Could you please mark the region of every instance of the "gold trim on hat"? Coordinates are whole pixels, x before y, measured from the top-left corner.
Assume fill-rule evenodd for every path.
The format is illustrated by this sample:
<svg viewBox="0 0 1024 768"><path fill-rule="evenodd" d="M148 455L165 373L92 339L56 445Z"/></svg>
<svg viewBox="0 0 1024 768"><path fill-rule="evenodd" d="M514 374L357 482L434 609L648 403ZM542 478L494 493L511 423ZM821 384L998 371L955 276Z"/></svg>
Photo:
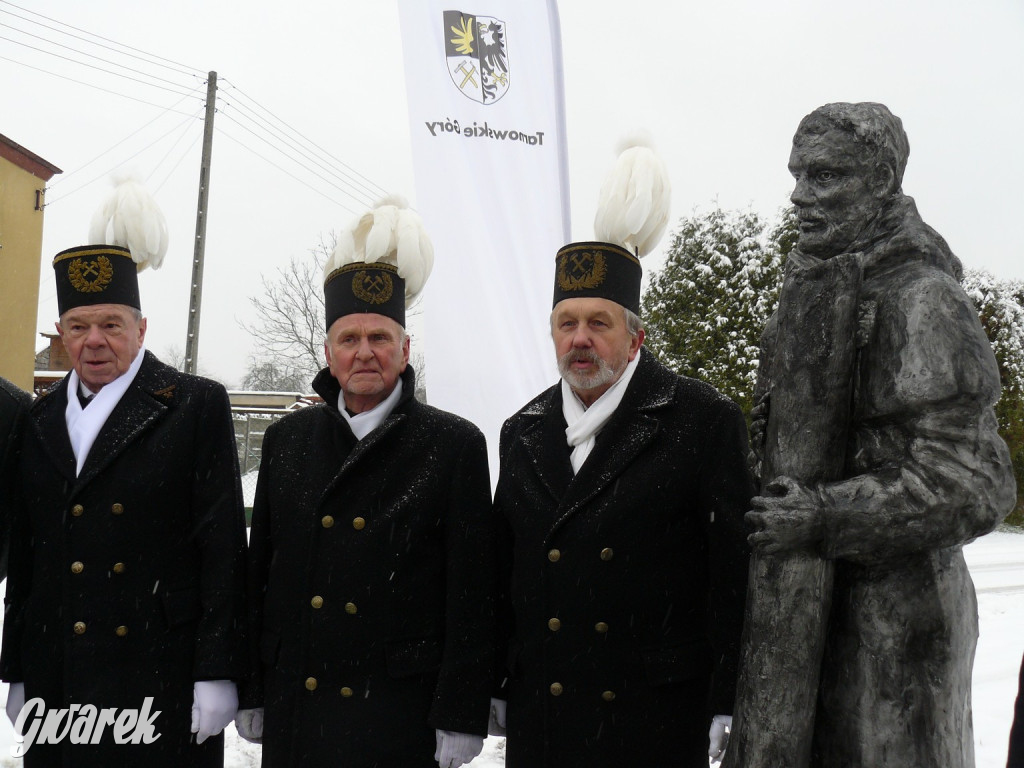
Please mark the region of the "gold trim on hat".
<svg viewBox="0 0 1024 768"><path fill-rule="evenodd" d="M398 270L396 266L392 264L384 262L350 262L334 270L328 274L324 281L325 286L343 273L370 268L381 269L392 273L397 274Z"/></svg>
<svg viewBox="0 0 1024 768"><path fill-rule="evenodd" d="M118 246L96 246L95 248L89 249L69 249L58 254L54 258L52 264L55 265L61 261L84 257L97 256L101 255L106 256L118 255L132 260L129 250Z"/></svg>

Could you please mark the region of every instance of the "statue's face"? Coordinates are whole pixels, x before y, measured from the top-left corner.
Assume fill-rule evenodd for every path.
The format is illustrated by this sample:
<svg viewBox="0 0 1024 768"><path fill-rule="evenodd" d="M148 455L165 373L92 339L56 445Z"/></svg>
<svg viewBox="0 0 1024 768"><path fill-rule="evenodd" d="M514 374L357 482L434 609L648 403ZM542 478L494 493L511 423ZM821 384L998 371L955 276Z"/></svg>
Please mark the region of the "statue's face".
<svg viewBox="0 0 1024 768"><path fill-rule="evenodd" d="M823 134L815 135L798 133L795 137L788 167L796 182L791 200L795 207L800 229L799 248L806 253L823 258L828 258L844 252L876 216L889 192L891 173L887 167L879 168L850 135L840 129L832 129Z"/></svg>

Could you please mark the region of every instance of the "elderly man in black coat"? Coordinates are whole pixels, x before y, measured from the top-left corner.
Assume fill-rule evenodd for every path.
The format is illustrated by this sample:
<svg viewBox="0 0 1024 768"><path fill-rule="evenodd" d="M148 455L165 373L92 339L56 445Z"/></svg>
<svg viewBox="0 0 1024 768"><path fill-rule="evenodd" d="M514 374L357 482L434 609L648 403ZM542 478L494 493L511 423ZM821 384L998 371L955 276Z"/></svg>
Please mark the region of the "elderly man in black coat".
<svg viewBox="0 0 1024 768"><path fill-rule="evenodd" d="M506 763L510 768L658 766L707 767L711 725L716 756L723 746L723 725L731 711L745 595L747 554L742 521L753 487L745 464L746 432L741 409L709 385L671 373L643 348L644 332L639 314L641 267L631 250L609 242L571 243L559 250L551 329L562 380L507 420L500 435L500 474L494 502L505 531L499 539L500 638L507 647L499 687L508 709L496 704L493 731L507 733Z"/></svg>
<svg viewBox="0 0 1024 768"><path fill-rule="evenodd" d="M9 533L13 487L16 477L18 456L20 452L20 437L22 432L26 413L31 402L29 395L4 378L0 378L0 579L6 578L9 552Z"/></svg>
<svg viewBox="0 0 1024 768"><path fill-rule="evenodd" d="M418 217L403 206L381 205L343 236L325 271L327 368L312 383L325 402L285 417L267 430L253 514L249 566L252 634L258 645L257 673L245 692L237 729L246 739L262 740L264 767L336 766L351 768L457 768L479 754L486 733L493 658L493 559L487 460L483 434L467 421L417 401L404 324L406 299L419 291L420 280L402 274L420 272L400 247L396 265L375 258L396 259L392 249L374 252L364 236L374 221L418 226Z"/></svg>
<svg viewBox="0 0 1024 768"><path fill-rule="evenodd" d="M127 247L93 245L64 251L54 258L60 319L57 326L74 368L55 390L38 398L31 408L18 472L0 673L12 685L6 711L24 734L25 766L215 767L223 765L223 730L238 709L235 681L245 675L244 584L245 525L234 436L226 390L215 382L177 372L143 349L147 322L140 312L136 261Z"/></svg>

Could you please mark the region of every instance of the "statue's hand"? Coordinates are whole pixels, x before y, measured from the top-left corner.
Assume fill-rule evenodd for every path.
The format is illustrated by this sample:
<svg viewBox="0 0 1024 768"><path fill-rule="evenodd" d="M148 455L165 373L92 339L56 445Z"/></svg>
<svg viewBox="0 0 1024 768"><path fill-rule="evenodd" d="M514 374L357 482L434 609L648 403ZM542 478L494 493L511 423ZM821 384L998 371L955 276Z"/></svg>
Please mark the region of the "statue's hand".
<svg viewBox="0 0 1024 768"><path fill-rule="evenodd" d="M752 510L746 514L745 521L756 530L747 537L751 548L770 554L801 550L815 550L823 539L823 503L819 495L814 489L806 487L789 477L781 476L772 481L764 490L768 495L754 497L751 501Z"/></svg>

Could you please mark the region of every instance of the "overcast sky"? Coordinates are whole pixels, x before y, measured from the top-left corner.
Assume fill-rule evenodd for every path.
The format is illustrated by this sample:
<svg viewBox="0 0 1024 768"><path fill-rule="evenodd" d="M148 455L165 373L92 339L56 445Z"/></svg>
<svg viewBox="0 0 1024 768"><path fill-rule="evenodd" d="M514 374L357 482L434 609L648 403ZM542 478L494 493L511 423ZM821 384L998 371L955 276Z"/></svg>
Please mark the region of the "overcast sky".
<svg viewBox="0 0 1024 768"><path fill-rule="evenodd" d="M383 191L404 193L415 206L398 10L393 0L307 0L298 4L254 0L186 0L161 4L124 0L0 0L0 132L64 170L50 184L45 218L39 330L50 330L57 313L50 258L61 249L85 243L90 216L108 190L110 172L120 164L148 181L171 226L171 248L162 270L140 276L144 312L150 317L147 346L159 355L184 346L199 170L205 72L215 70L220 78L211 181L199 368L233 386L241 380L248 356L258 351L245 329L254 319L246 298L260 292L260 278L294 257L306 258L323 234L343 226ZM903 187L968 267L984 268L1003 278L1024 278L1021 219L1024 215L1024 3L1017 0L956 1L686 0L564 0L560 3L574 239L589 239L598 186L622 136L640 127L650 133L673 174L673 220L713 207L751 209L772 218L787 202L792 183L786 169L792 135L802 116L827 101L885 102L904 122L912 149ZM174 63L171 69L96 47L90 32ZM458 8L487 16L486 0ZM316 144L302 159L291 140ZM84 66L82 62L143 80L144 84ZM276 124L279 138L266 143L263 127Z"/></svg>

